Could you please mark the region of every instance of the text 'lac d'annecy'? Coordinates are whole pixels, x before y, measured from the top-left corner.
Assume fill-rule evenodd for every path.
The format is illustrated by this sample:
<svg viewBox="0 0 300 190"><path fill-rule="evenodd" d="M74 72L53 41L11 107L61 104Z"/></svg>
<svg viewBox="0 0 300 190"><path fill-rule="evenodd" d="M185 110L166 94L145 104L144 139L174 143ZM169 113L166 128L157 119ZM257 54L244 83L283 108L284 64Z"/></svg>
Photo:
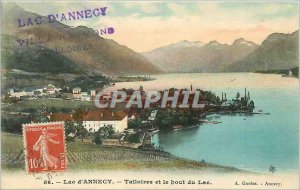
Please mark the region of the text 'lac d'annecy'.
<svg viewBox="0 0 300 190"><path fill-rule="evenodd" d="M48 14L47 16L35 15L30 17L26 17L18 18L18 25L19 29L27 28L31 26L36 26L44 24L52 24L56 28L60 28L67 33L67 30L73 30L75 27L64 25L59 25L54 23L60 22L80 20L106 16L108 8L106 7L98 7L91 9L84 9L76 11L64 12L66 13ZM43 34L43 36L34 35L33 37L24 39L17 39L17 43L21 48L29 46L34 45L39 48L43 48L43 45L51 41L61 40L62 41L67 41L71 37L65 33L61 33L56 36L47 34ZM103 27L99 27L95 29L79 30L81 34L87 37L92 37L102 35L106 35L113 34L115 31L114 27L107 26ZM55 47L54 52L62 54L78 51L88 50L92 48L91 44L84 43L80 44L75 44L62 47Z"/></svg>
<svg viewBox="0 0 300 190"><path fill-rule="evenodd" d="M40 25L45 22L49 23L53 23L56 21L62 22L67 21L78 20L91 18L96 17L105 16L107 11L107 7L101 7L97 8L91 9L86 9L82 10L69 12L65 13L49 14L46 16L40 16L25 18L18 18L18 26L19 28L29 26L36 25Z"/></svg>

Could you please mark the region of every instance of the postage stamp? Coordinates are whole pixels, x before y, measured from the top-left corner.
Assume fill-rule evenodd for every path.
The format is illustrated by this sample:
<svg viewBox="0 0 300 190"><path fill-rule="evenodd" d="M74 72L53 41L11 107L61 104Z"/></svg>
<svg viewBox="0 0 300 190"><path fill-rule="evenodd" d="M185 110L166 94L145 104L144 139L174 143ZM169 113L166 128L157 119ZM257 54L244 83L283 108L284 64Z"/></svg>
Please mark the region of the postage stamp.
<svg viewBox="0 0 300 190"><path fill-rule="evenodd" d="M23 124L23 134L25 150L25 156L26 170L28 173L39 172L65 171L67 167L66 154L65 140L64 129L64 122L51 122L47 123Z"/></svg>

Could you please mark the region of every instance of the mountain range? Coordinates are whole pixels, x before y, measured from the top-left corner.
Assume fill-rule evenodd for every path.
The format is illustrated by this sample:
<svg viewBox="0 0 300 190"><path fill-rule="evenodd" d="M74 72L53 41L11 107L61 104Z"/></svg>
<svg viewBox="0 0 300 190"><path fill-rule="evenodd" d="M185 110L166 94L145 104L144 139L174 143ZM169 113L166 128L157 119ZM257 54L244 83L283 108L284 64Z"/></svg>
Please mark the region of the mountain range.
<svg viewBox="0 0 300 190"><path fill-rule="evenodd" d="M17 69L30 72L79 73L99 73L108 75L147 74L160 73L161 71L143 56L125 46L119 44L113 40L103 38L97 35L87 35L94 33L93 29L83 26L79 26L74 28L63 24L57 21L52 23L46 22L47 17L26 11L15 4L7 3L3 6L2 29L3 44L2 53L3 57L2 61L5 69ZM22 19L24 24L30 17L33 23L36 17L41 17L43 23L37 26L37 24L19 28L18 23L18 19ZM68 48L73 50L66 54Z"/></svg>
<svg viewBox="0 0 300 190"><path fill-rule="evenodd" d="M258 48L242 59L238 61L234 62L234 63L227 67L225 71L236 72L249 72L258 71L279 70L290 69L294 67L299 67L299 32L298 30L290 34L274 33L268 36Z"/></svg>
<svg viewBox="0 0 300 190"><path fill-rule="evenodd" d="M216 41L211 41L207 44L200 42L194 42L185 40L152 50L142 54L146 57L156 66L166 72L245 72L262 70L283 69L289 69L298 66L298 51L299 47L298 42L298 31L291 34L274 33L268 36L261 45L255 44L254 42L248 41L242 38L237 39L230 45L220 43Z"/></svg>
<svg viewBox="0 0 300 190"><path fill-rule="evenodd" d="M276 33L271 34L259 45L241 38L237 39L231 44L222 44L216 41L210 41L209 43L195 42L184 40L143 53L138 53L123 45L119 44L113 40L103 38L97 35L86 35L93 33L93 29L83 26L71 27L57 21L51 23L45 22L39 25L34 25L20 28L18 25L18 19L22 17L24 24L27 18L32 18L41 17L43 21L48 19L46 17L29 12L18 6L16 4L6 3L3 8L2 19L2 62L4 70L11 70L15 69L28 72L45 73L62 73L79 74L98 73L108 75L155 74L167 72L245 72L262 71L280 69L289 69L298 66L299 44L299 32L296 31L290 34ZM64 52L68 48L73 50L68 53Z"/></svg>

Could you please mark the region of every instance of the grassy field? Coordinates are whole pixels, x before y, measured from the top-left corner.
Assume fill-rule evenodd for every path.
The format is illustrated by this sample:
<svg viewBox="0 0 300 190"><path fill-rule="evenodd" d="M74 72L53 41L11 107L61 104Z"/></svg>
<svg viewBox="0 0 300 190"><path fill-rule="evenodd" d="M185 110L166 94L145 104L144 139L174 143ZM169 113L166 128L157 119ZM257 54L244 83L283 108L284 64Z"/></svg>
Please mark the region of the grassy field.
<svg viewBox="0 0 300 190"><path fill-rule="evenodd" d="M73 100L53 99L37 99L33 100L28 100L8 105L9 104L6 104L2 106L2 110L6 112L17 112L21 110L21 111L25 112L30 109L34 109L35 111L43 105L46 105L48 109L55 108L56 108L57 112L60 112L62 109L69 110L68 112L72 111L70 110L78 109L78 108L90 110L91 109L95 109L96 107L94 103L94 101L77 101ZM121 110L125 110L125 103L119 103L111 110L117 111Z"/></svg>
<svg viewBox="0 0 300 190"><path fill-rule="evenodd" d="M71 100L53 99L38 99L34 100L24 101L13 104L3 106L2 110L9 112L15 112L19 109L27 110L31 108L35 110L36 110L43 105L45 105L49 108L51 108L53 107L57 109L66 109L70 110L78 108L83 108L83 109L87 108L87 109L91 108L95 108L94 102L92 101L75 101Z"/></svg>
<svg viewBox="0 0 300 190"><path fill-rule="evenodd" d="M177 169L194 169L198 170L211 168L223 172L240 172L240 170L233 168L204 163L178 158L166 152L150 151L145 151L137 149L126 148L122 147L104 146L93 144L84 144L77 142L67 142L67 155L69 166L68 165L69 170L84 170L86 169L91 170L95 169L108 170L125 170L148 169L168 170ZM23 145L22 136L20 135L11 134L2 132L1 136L2 142L2 154L1 161L3 169L12 169L19 170L24 168L24 164Z"/></svg>

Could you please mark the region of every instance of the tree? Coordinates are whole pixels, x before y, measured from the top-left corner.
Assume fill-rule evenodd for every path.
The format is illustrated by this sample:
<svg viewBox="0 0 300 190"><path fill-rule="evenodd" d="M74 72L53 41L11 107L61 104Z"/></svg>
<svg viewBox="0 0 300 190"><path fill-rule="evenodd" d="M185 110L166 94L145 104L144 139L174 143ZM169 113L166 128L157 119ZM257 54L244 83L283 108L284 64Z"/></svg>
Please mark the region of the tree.
<svg viewBox="0 0 300 190"><path fill-rule="evenodd" d="M141 125L142 123L140 119L132 119L128 121L128 128L131 129L138 129Z"/></svg>
<svg viewBox="0 0 300 190"><path fill-rule="evenodd" d="M35 117L36 122L49 122L49 119L46 115L47 112L48 114L48 109L46 105L43 105L38 108L40 109L38 109L36 114Z"/></svg>
<svg viewBox="0 0 300 190"><path fill-rule="evenodd" d="M138 134L132 134L134 135L130 135L128 139L128 142L131 143L140 143L140 139Z"/></svg>
<svg viewBox="0 0 300 190"><path fill-rule="evenodd" d="M174 125L178 123L179 119L178 114L173 110L159 110L157 113L155 121L154 119L154 124L159 127L159 129L163 131L167 131L172 130Z"/></svg>
<svg viewBox="0 0 300 190"><path fill-rule="evenodd" d="M236 100L239 100L240 96L240 93L238 91L236 95Z"/></svg>
<svg viewBox="0 0 300 190"><path fill-rule="evenodd" d="M100 137L100 134L97 132L95 136L95 140L94 138L95 143L99 145L100 144L102 144L102 141Z"/></svg>
<svg viewBox="0 0 300 190"><path fill-rule="evenodd" d="M63 113L67 113L71 112L71 109L67 108L61 108L61 112Z"/></svg>
<svg viewBox="0 0 300 190"><path fill-rule="evenodd" d="M249 104L248 108L250 112L254 112L253 111L255 107L254 102L252 99Z"/></svg>
<svg viewBox="0 0 300 190"><path fill-rule="evenodd" d="M148 118L150 115L152 111L151 109L144 109L140 114L140 118L143 120L148 120Z"/></svg>
<svg viewBox="0 0 300 190"><path fill-rule="evenodd" d="M250 92L248 90L248 98L247 96L248 99L248 103L250 100Z"/></svg>
<svg viewBox="0 0 300 190"><path fill-rule="evenodd" d="M5 103L16 103L20 100L16 97L10 97L10 96L7 92L4 96L3 101Z"/></svg>
<svg viewBox="0 0 300 190"><path fill-rule="evenodd" d="M111 124L107 124L109 125L105 125L104 127L100 127L98 131L97 132L97 133L102 134L103 134L103 135L105 138L115 133L115 131Z"/></svg>
<svg viewBox="0 0 300 190"><path fill-rule="evenodd" d="M67 136L72 133L75 134L76 134L77 129L76 128L75 123L71 121L66 121L65 124L65 131L66 137L69 141L71 138Z"/></svg>
<svg viewBox="0 0 300 190"><path fill-rule="evenodd" d="M179 116L178 117L179 119L177 123L183 126L190 126L198 123L198 118L196 112L194 112L190 110L188 111L184 111L180 112Z"/></svg>
<svg viewBox="0 0 300 190"><path fill-rule="evenodd" d="M12 133L16 133L21 134L22 132L22 124L30 123L31 119L31 117L26 116L24 117L18 117L6 118L2 117L1 120L1 131Z"/></svg>
<svg viewBox="0 0 300 190"><path fill-rule="evenodd" d="M83 126L81 122L79 123L78 124L76 128L77 128L77 132L76 135L82 139L86 137L88 133L87 129Z"/></svg>
<svg viewBox="0 0 300 190"><path fill-rule="evenodd" d="M32 114L35 113L35 109L33 108L29 108L24 110L25 111Z"/></svg>
<svg viewBox="0 0 300 190"><path fill-rule="evenodd" d="M216 99L216 103L220 103L220 101L221 101L219 96L217 96Z"/></svg>
<svg viewBox="0 0 300 190"><path fill-rule="evenodd" d="M83 109L76 109L72 116L75 121L78 122L82 122L84 117L84 113Z"/></svg>
<svg viewBox="0 0 300 190"><path fill-rule="evenodd" d="M216 95L212 92L210 91L204 91L203 94L205 100L209 102L216 103L218 103L218 99ZM225 98L226 100L226 96L225 94ZM220 102L220 97L219 100Z"/></svg>
<svg viewBox="0 0 300 190"><path fill-rule="evenodd" d="M58 112L57 108L52 106L50 109L50 112L53 113L57 113Z"/></svg>

